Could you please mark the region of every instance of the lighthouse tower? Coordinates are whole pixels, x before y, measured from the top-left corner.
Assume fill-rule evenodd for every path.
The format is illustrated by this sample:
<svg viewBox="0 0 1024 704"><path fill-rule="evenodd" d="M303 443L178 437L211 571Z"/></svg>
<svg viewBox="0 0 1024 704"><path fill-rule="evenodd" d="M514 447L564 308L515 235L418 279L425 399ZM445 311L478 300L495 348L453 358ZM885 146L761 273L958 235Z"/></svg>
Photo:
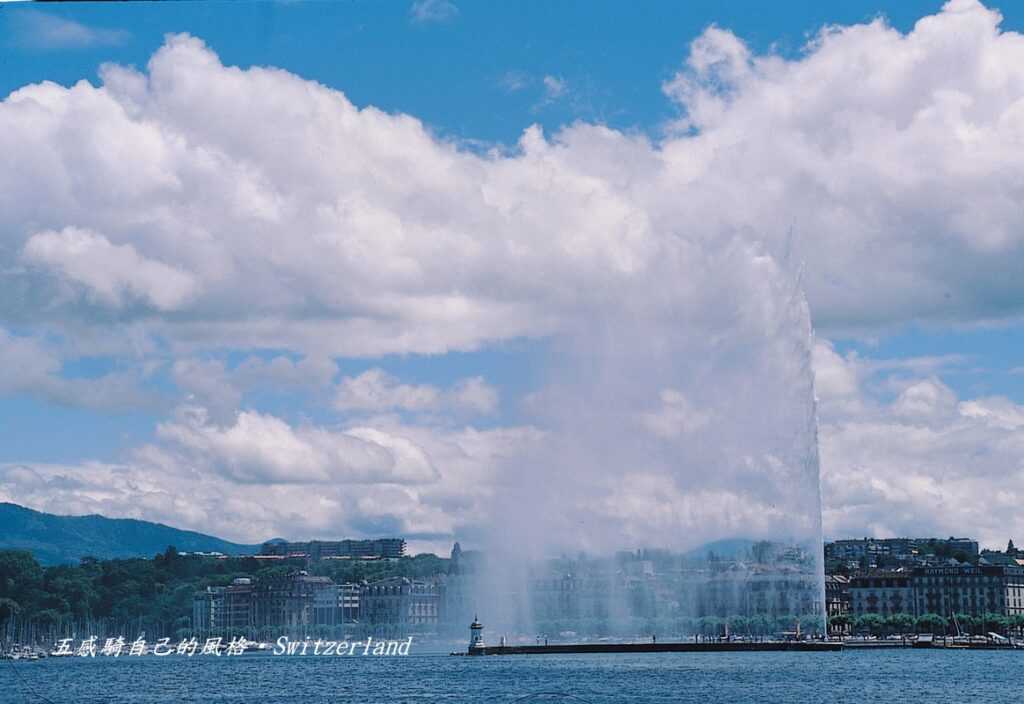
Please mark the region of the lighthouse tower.
<svg viewBox="0 0 1024 704"><path fill-rule="evenodd" d="M470 625L470 633L471 633L468 651L469 654L477 654L481 652L484 647L484 642L482 636L483 625L479 621L477 616L475 614L474 620Z"/></svg>

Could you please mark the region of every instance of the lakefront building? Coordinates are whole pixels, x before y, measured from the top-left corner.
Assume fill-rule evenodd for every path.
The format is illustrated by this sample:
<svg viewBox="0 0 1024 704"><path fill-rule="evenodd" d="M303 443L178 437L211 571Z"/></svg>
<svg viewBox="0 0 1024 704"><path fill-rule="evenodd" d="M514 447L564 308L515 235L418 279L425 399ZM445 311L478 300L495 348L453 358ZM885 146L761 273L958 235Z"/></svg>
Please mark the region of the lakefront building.
<svg viewBox="0 0 1024 704"><path fill-rule="evenodd" d="M850 582L851 608L855 615L876 614L883 617L906 613L913 614L915 610L914 601L914 588L910 573L894 572L854 576Z"/></svg>
<svg viewBox="0 0 1024 704"><path fill-rule="evenodd" d="M826 613L829 618L834 618L847 615L851 609L850 578L843 575L826 575L825 582Z"/></svg>
<svg viewBox="0 0 1024 704"><path fill-rule="evenodd" d="M254 587L253 582L250 578L237 578L228 586L224 588L223 627L229 633L245 633L254 626L253 592Z"/></svg>
<svg viewBox="0 0 1024 704"><path fill-rule="evenodd" d="M284 632L302 632L314 626L335 625L321 621L334 619L325 614L327 605L336 612L337 598L337 587L330 578L310 575L303 570L283 576L259 580L253 593L253 605L256 625L261 628L278 629Z"/></svg>
<svg viewBox="0 0 1024 704"><path fill-rule="evenodd" d="M886 572L872 572L852 577L850 583L851 613L856 616L875 614L885 617L897 614L907 614L917 617L927 614L935 614L948 618L956 614L964 614L976 617L991 614L1010 616L1024 614L1024 566L950 564L945 566Z"/></svg>
<svg viewBox="0 0 1024 704"><path fill-rule="evenodd" d="M814 573L794 567L777 566L772 568L739 568L718 572L698 587L699 600L696 615L702 617L727 617L737 615L748 617L761 616L801 618L821 614L823 609L818 578Z"/></svg>
<svg viewBox="0 0 1024 704"><path fill-rule="evenodd" d="M192 621L193 629L198 633L205 634L224 631L224 620L223 616L224 602L224 587L207 587L201 591L195 593L193 599L193 610Z"/></svg>
<svg viewBox="0 0 1024 704"><path fill-rule="evenodd" d="M918 614L934 613L946 616L959 613L978 616L988 613L1010 616L1024 613L1024 568L1004 566L986 566L982 565L923 569L915 571L914 577Z"/></svg>
<svg viewBox="0 0 1024 704"><path fill-rule="evenodd" d="M334 631L397 635L412 630L433 630L438 626L442 611L441 590L437 582L395 577L371 583L336 583L326 576L313 576L304 571L296 571L288 574L254 580L247 578L235 579L230 586L208 587L194 594L192 623L195 631L202 634L256 634L264 636L289 635L307 636Z"/></svg>
<svg viewBox="0 0 1024 704"><path fill-rule="evenodd" d="M337 616L339 624L353 623L359 621L361 597L360 597L362 585L353 583L345 583L338 586Z"/></svg>
<svg viewBox="0 0 1024 704"><path fill-rule="evenodd" d="M194 629L201 633L247 633L254 625L253 594L253 584L250 578L237 578L228 586L209 587L196 593L193 598L193 611L192 620Z"/></svg>
<svg viewBox="0 0 1024 704"><path fill-rule="evenodd" d="M439 624L441 598L437 583L420 580L413 580L403 577L394 577L365 585L360 592L360 621L363 626L385 635L401 633L410 628L432 628Z"/></svg>
<svg viewBox="0 0 1024 704"><path fill-rule="evenodd" d="M494 619L495 609L510 603L529 617L522 620L542 632L572 631L603 633L615 628L649 628L664 632L697 632L710 623L729 621L729 629L761 634L793 630L798 622L802 632L817 632L823 613L836 621L839 634L853 618L872 614L882 618L934 614L950 619L954 614L1024 616L1024 571L1019 550L979 555L974 565L951 557L938 564L826 576L823 603L820 577L808 555L784 546L758 545L735 557L698 560L648 552L624 553L611 558L558 558L537 566L520 594L508 585L488 579L481 554L454 545L446 570L427 579L393 577L372 582L335 584L330 578L299 571L257 579L241 578L225 586L209 587L194 594L192 616L196 632L318 635L321 629L336 629L343 634L396 636L411 631L446 632L464 628L484 601ZM935 550L932 539L900 539L888 545L894 559L916 544ZM943 542L943 551L969 549L975 541L955 539ZM847 541L854 552L866 546L865 541Z"/></svg>

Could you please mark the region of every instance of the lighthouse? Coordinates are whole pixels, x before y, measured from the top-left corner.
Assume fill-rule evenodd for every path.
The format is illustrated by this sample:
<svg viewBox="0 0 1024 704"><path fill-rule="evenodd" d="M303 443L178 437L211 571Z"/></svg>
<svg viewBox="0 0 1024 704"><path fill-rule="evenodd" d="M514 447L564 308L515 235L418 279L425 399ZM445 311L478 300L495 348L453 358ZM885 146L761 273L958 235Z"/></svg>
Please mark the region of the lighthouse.
<svg viewBox="0 0 1024 704"><path fill-rule="evenodd" d="M473 622L470 625L470 640L468 650L468 654L479 654L483 652L484 644L482 637L483 626L479 621L475 614Z"/></svg>

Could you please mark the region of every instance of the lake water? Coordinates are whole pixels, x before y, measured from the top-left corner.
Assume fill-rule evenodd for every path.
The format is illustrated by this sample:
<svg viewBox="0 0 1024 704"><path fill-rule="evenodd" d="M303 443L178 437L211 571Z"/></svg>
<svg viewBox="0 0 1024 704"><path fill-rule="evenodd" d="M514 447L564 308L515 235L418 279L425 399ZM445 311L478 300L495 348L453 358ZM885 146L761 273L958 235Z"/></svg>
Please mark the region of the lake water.
<svg viewBox="0 0 1024 704"><path fill-rule="evenodd" d="M302 658L249 655L235 657L51 659L34 662L0 662L0 704L54 702L163 704L193 702L246 704L289 701L304 704L324 702L394 703L473 702L581 702L590 704L668 702L822 702L977 701L989 704L1016 703L1023 700L1021 675L1024 651L952 651L888 650L871 652L813 653L683 653L679 654L498 656L470 658L415 653L407 657Z"/></svg>

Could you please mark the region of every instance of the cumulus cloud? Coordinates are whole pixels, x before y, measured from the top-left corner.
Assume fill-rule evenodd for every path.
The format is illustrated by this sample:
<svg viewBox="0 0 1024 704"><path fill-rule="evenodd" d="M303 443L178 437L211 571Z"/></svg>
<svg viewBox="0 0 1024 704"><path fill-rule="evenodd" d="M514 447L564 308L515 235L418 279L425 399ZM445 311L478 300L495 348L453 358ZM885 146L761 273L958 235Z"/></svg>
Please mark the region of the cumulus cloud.
<svg viewBox="0 0 1024 704"><path fill-rule="evenodd" d="M235 370L235 376L242 385L252 388L267 384L286 388L290 387L311 390L323 389L332 385L337 372L337 364L327 357L304 357L297 360L285 355L277 355L267 359L255 356L245 359Z"/></svg>
<svg viewBox="0 0 1024 704"><path fill-rule="evenodd" d="M805 261L803 280L816 323L825 330L879 330L911 321L975 321L1019 316L1024 298L1020 174L1024 145L1024 37L999 30L999 14L969 0L956 0L903 35L882 22L826 29L795 59L756 54L725 28L708 28L664 90L680 106L680 121L657 140L584 123L549 134L528 126L513 149L477 154L440 139L414 117L354 105L340 92L275 68L230 68L196 37L171 35L142 70L106 65L99 83L25 85L0 103L0 265L7 296L0 299L0 322L29 326L38 340L53 332L116 355L159 342L174 353L182 385L204 403L224 396L223 413L181 415L161 425L162 444L126 470L133 478L183 456L213 489L267 482L273 493L247 493L236 514L277 502L301 512L300 489L363 481L366 525L380 525L388 502L409 507L408 529L449 531L488 511L472 482L491 478L479 491L493 506L526 505L535 486L551 488L550 516L561 509L564 525L536 523L535 530L603 539L619 528L643 536L650 516L675 516L680 542L713 537L698 513L673 513L670 486L741 517L811 515L815 492L809 406L809 330L792 263ZM250 374L333 379L332 358L467 351L525 336L556 338L551 387L542 393L545 459L489 455L489 471L431 483L429 468L448 476L431 443L462 467L451 429L409 429L297 426L258 410L230 413L243 385L238 370L208 365L210 350L282 350L281 362L252 361ZM864 391L864 369L830 349L818 348L827 488L850 504L849 514L826 514L833 527L881 519L868 497L889 497L889 524L925 515L914 496L949 496L988 484L934 484L954 458L974 457L1016 418L1013 407L952 397L938 374L902 370L896 400L883 402ZM364 411L456 405L485 412L497 403L482 381L448 389L358 377L342 382L341 407ZM610 518L605 526L580 528L563 495ZM360 506L335 494L318 494L317 517ZM635 488L633 518L600 513ZM757 507L728 494L737 485L768 503ZM947 464L930 471L933 447L945 447ZM696 433L675 432L694 425L694 409L710 418ZM660 418L634 437L636 418ZM581 488L576 478L583 467L596 479ZM304 359L318 360L316 370L293 371ZM894 459L908 457L897 478Z"/></svg>
<svg viewBox="0 0 1024 704"><path fill-rule="evenodd" d="M160 443L137 448L121 462L83 462L79 464L0 463L0 501L12 501L50 512L140 518L213 533L242 542L258 542L273 536L300 538L400 534L410 539L414 549L448 550L452 534L486 520L490 494L496 489L496 464L538 441L538 430L527 428L441 430L421 427L394 425L333 431L322 428L299 428L267 415L249 414L229 426L213 426L200 409L180 409L176 418L164 427Z"/></svg>
<svg viewBox="0 0 1024 704"><path fill-rule="evenodd" d="M208 410L218 419L226 419L235 413L242 403L243 391L233 380L230 372L221 360L206 360L194 358L183 358L175 361L171 368L171 376L178 389L184 392L188 402L201 405Z"/></svg>
<svg viewBox="0 0 1024 704"><path fill-rule="evenodd" d="M67 377L62 372L65 361L49 341L35 337L13 335L0 326L0 395L25 394L53 402L61 405L107 411L119 411L160 407L161 401L157 395L145 389L145 372L134 368L120 369L93 377Z"/></svg>
<svg viewBox="0 0 1024 704"><path fill-rule="evenodd" d="M883 362L836 355L829 344L822 342L816 355L816 369L826 382L817 386L821 399L822 472L825 532L830 536L873 534L881 537L930 534L939 535L971 533L990 546L998 546L1024 528L1016 508L1024 497L1024 406L1001 397L962 399L936 375L895 380L900 388L893 398L878 392L889 384L873 384L871 380L890 376Z"/></svg>
<svg viewBox="0 0 1024 704"><path fill-rule="evenodd" d="M448 403L454 409L471 411L482 414L491 414L497 409L499 402L499 393L497 389L490 385L480 376L464 378L457 382L448 394Z"/></svg>
<svg viewBox="0 0 1024 704"><path fill-rule="evenodd" d="M344 411L358 411L381 412L395 410L418 412L446 410L459 411L469 411L486 414L494 411L498 403L498 392L479 376L460 380L452 388L445 390L429 384L419 385L402 384L397 378L376 367L355 377L345 377L340 380L334 402L335 407Z"/></svg>
<svg viewBox="0 0 1024 704"><path fill-rule="evenodd" d="M197 293L196 282L190 274L139 255L131 244L115 245L102 235L73 227L66 227L59 232L47 231L34 234L24 243L23 260L48 269L70 281L81 285L87 293L100 304L119 308L134 298L149 304L162 311L169 311L179 307Z"/></svg>
<svg viewBox="0 0 1024 704"><path fill-rule="evenodd" d="M661 405L657 410L644 413L641 417L642 421L649 431L658 436L665 438L675 437L684 433L694 432L707 424L710 420L710 416L693 407L684 394L676 389L664 389L659 394Z"/></svg>
<svg viewBox="0 0 1024 704"><path fill-rule="evenodd" d="M0 195L7 252L23 251L89 291L95 306L125 305L130 297L148 305L126 312L156 334L191 344L267 347L343 355L446 352L524 336L547 336L605 308L662 306L692 296L692 247L735 237L755 242L777 256L787 245L785 232L794 224L792 247L806 263L805 284L819 328L879 327L914 320L977 320L1020 315L1023 242L1015 174L1020 160L1024 37L998 29L999 14L972 2L955 2L903 35L882 22L826 29L797 59L755 55L727 30L712 27L694 42L685 67L665 88L685 113L685 128L656 143L594 125L576 124L549 137L529 127L512 154L471 154L436 138L417 119L354 106L343 94L276 69L225 67L199 39L171 36L142 72L106 65L100 86L39 84L16 90L0 106L4 151L11 161ZM73 313L58 295L8 273L40 319L56 324ZM71 267L66 251L81 239L86 252L109 252L118 263L88 275ZM52 193L44 206L30 194ZM6 316L28 315L24 305Z"/></svg>
<svg viewBox="0 0 1024 704"><path fill-rule="evenodd" d="M1008 399L1000 397L991 397L962 403L959 408L961 414L966 417L974 418L985 421L989 425L1006 431L1016 431L1024 427L1024 406L1014 403Z"/></svg>
<svg viewBox="0 0 1024 704"><path fill-rule="evenodd" d="M397 409L416 411L437 407L441 393L436 387L428 385L410 385L400 384L397 379L379 369L371 369L356 377L346 377L341 380L335 402L336 407L345 410L352 409L378 411Z"/></svg>
<svg viewBox="0 0 1024 704"><path fill-rule="evenodd" d="M269 357L250 355L233 367L220 358L182 357L171 364L171 378L188 403L202 405L217 420L226 421L243 405L246 394L252 392L292 393L301 395L311 404L327 403L333 389L337 366L333 360L321 357L307 357L296 359L288 355L276 355Z"/></svg>
<svg viewBox="0 0 1024 704"><path fill-rule="evenodd" d="M929 417L945 417L955 410L957 403L957 399L955 393L938 379L932 378L915 382L904 389L892 405L892 409L894 413L912 418L922 419Z"/></svg>
<svg viewBox="0 0 1024 704"><path fill-rule="evenodd" d="M952 0L937 14L922 19L905 35L878 19L865 25L826 27L796 60L754 55L734 34L712 27L693 44L685 66L664 88L681 107L680 137L665 145L665 158L687 172L691 200L686 217L760 231L767 222L793 222L800 254L808 262L806 284L817 326L848 329L900 324L909 320L970 321L1020 316L1022 296L1018 287L1024 244L1017 180L1024 123L1024 36L999 30L1000 14L972 0Z"/></svg>
<svg viewBox="0 0 1024 704"><path fill-rule="evenodd" d="M240 412L232 425L220 426L212 424L204 408L184 406L173 420L158 426L158 436L189 452L196 461L210 464L214 470L223 470L235 481L257 483L407 483L428 482L436 479L437 473L427 456L414 444L373 429L361 428L339 431L318 427L293 427L279 418L253 411Z"/></svg>

